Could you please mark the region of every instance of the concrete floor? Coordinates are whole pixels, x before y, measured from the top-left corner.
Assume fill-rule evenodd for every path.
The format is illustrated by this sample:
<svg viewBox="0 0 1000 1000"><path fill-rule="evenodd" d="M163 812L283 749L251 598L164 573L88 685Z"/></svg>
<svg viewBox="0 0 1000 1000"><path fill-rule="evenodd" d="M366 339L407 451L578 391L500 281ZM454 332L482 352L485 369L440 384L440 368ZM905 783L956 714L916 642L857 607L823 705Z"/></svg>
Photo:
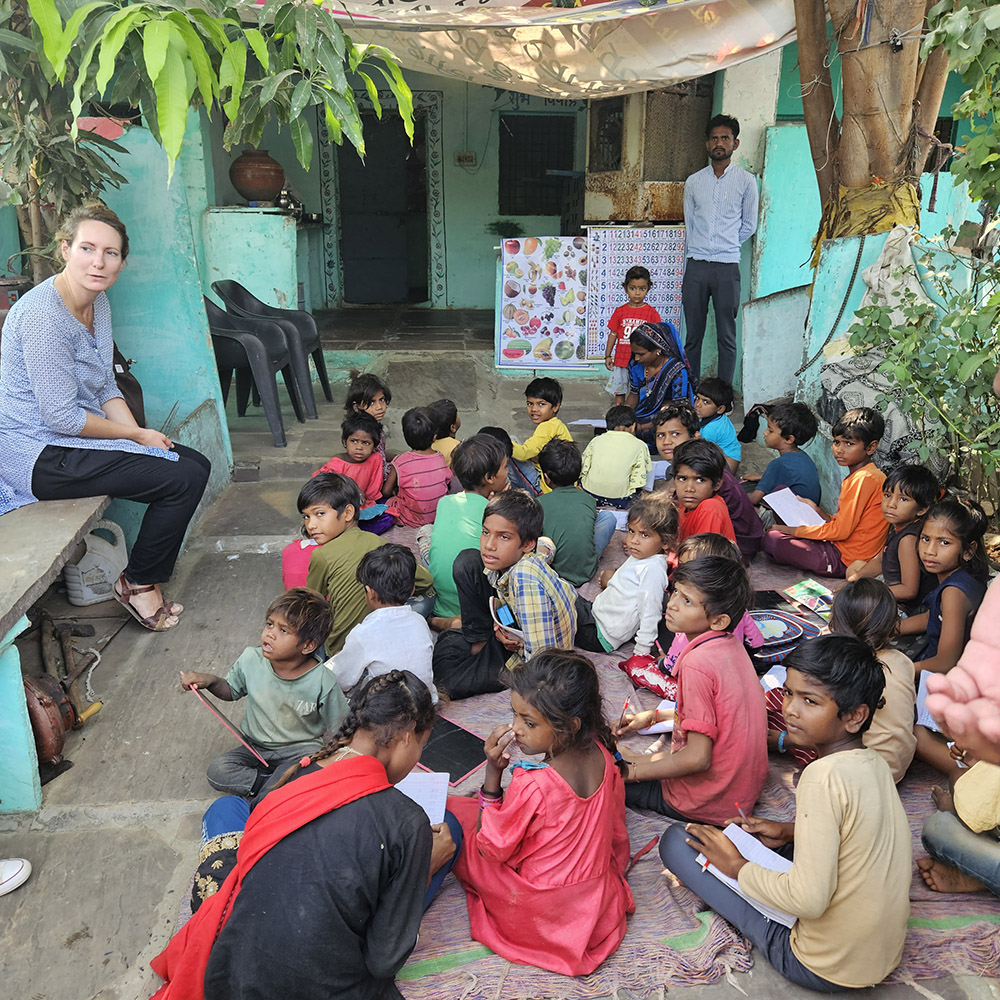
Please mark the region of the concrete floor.
<svg viewBox="0 0 1000 1000"><path fill-rule="evenodd" d="M201 814L214 796L203 775L208 758L231 746L231 738L178 686L177 671L183 668L223 673L243 648L258 641L262 612L281 587L277 550L297 533L296 493L304 479L339 447L343 373L334 404L320 404L321 419L302 426L288 420L288 448L275 450L262 416L230 417L234 454L259 481L232 484L195 527L168 593L186 604L183 625L166 635L152 635L130 621L106 647L92 685L106 706L83 730L69 733L65 754L75 766L45 786L43 808L35 816L0 816L0 856L25 856L35 869L27 885L0 899L0 1000L142 1000L160 983L147 966L171 935L197 859ZM395 394L388 421L393 433L390 450L402 449L398 420L405 408L446 394L457 402L463 421L462 437L491 422L524 436L531 431L521 397L526 378L501 376L492 370L489 347L479 352L409 351L394 343L381 366ZM949 1000L983 1000L1000 996L996 981L968 978L875 988L880 1000L919 996ZM601 416L609 402L600 377L566 379L563 419ZM760 960L751 974L734 976L735 987L753 998L806 997ZM736 995L724 979L712 986L673 989L690 1000L715 1000ZM109 635L121 624L114 605L98 605L88 614L111 616L98 627ZM770 454L757 445L747 449L745 469L760 471ZM46 598L56 614L68 608L54 589Z"/></svg>

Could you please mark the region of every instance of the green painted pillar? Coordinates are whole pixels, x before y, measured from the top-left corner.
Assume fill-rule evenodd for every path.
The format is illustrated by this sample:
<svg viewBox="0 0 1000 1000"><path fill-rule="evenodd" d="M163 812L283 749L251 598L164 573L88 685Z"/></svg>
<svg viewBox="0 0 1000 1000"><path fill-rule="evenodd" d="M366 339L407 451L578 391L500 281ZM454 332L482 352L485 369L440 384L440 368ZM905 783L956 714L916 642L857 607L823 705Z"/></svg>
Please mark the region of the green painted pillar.
<svg viewBox="0 0 1000 1000"><path fill-rule="evenodd" d="M17 636L30 626L26 616L20 619L0 641L0 759L4 763L0 767L0 813L36 811L41 807L41 791L36 751L24 691L18 651L14 643Z"/></svg>

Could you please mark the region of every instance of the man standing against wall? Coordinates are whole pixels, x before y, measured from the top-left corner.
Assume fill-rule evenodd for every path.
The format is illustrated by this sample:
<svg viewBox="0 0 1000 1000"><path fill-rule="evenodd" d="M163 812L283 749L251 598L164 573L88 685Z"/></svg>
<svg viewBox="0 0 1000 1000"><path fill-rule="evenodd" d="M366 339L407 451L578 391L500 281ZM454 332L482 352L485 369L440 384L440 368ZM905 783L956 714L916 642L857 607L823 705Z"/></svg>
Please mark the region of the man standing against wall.
<svg viewBox="0 0 1000 1000"><path fill-rule="evenodd" d="M686 179L684 190L684 218L686 229L686 265L682 288L682 299L686 328L685 349L696 381L700 379L702 346L705 330L709 300L712 300L716 321L718 352L718 376L732 384L736 363L736 320L740 299L740 247L757 229L758 191L755 176L730 162L739 144L739 122L733 117L720 114L711 119L706 130L706 145L711 163Z"/></svg>

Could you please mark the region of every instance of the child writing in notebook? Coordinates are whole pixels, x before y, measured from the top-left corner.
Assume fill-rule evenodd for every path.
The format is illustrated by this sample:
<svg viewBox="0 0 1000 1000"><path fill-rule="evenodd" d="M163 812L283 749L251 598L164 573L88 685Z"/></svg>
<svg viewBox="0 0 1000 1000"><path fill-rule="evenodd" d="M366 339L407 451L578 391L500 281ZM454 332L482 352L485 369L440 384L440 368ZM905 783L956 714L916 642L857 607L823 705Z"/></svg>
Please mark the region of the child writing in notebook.
<svg viewBox="0 0 1000 1000"><path fill-rule="evenodd" d="M733 802L741 802L747 810L757 801L768 772L764 694L744 645L731 631L747 609L753 593L747 573L740 564L721 557L703 557L678 567L674 572L663 621L673 633L684 633L690 642L677 661L678 692L670 752L647 754L622 748L621 753L628 762L626 801L630 807L649 809L674 819L721 823L732 813ZM658 721L656 710L625 715L622 733L646 728Z"/></svg>
<svg viewBox="0 0 1000 1000"><path fill-rule="evenodd" d="M753 943L778 971L797 986L827 994L879 984L900 962L907 928L912 860L910 828L886 762L875 750L865 747L862 739L882 699L884 668L867 645L852 636L828 635L804 641L785 658L784 712L792 745L816 748L820 758L804 768L796 790L795 823L783 823L737 814L735 801L728 820L788 857L794 848L793 866L785 874L746 859L723 831L699 824L673 825L660 840L660 854L666 868ZM798 918L791 930L765 916L696 860L699 850L720 873L737 881L742 894Z"/></svg>
<svg viewBox="0 0 1000 1000"><path fill-rule="evenodd" d="M837 512L831 516L810 500L799 498L823 518L823 524L798 526L776 525L764 535L762 548L776 562L797 567L812 573L843 578L849 565L858 560L866 561L874 557L884 546L887 527L881 508L882 488L886 476L873 463L873 457L884 432L884 419L875 409L864 407L847 411L832 427L832 452L836 463L846 469L848 474L841 485Z"/></svg>
<svg viewBox="0 0 1000 1000"><path fill-rule="evenodd" d="M921 523L930 506L938 500L940 491L936 478L926 467L918 465L899 465L888 475L883 486L881 509L888 526L888 534L882 551L869 561L858 560L848 566L846 574L848 581L881 576L898 602L916 607L935 585L934 578L923 570L917 551L917 540Z"/></svg>
<svg viewBox="0 0 1000 1000"><path fill-rule="evenodd" d="M603 709L596 670L588 659L572 651L546 650L503 675L510 692L512 720L495 728L485 742L487 766L478 799L449 797L449 807L462 823L465 845L454 870L466 891L472 937L507 959L571 976L587 975L617 949L626 931L626 915L636 909L625 875L629 854L621 763ZM513 763L511 784L504 790L500 781L515 749L524 757L542 755L542 760Z"/></svg>
<svg viewBox="0 0 1000 1000"><path fill-rule="evenodd" d="M341 425L344 452L334 456L313 475L332 472L346 475L355 481L362 493L363 503L359 518L362 527L376 534L381 534L393 527L394 521L391 516L386 516L386 505L382 503L383 465L377 446L382 437L382 426L366 411L360 410L347 415Z"/></svg>

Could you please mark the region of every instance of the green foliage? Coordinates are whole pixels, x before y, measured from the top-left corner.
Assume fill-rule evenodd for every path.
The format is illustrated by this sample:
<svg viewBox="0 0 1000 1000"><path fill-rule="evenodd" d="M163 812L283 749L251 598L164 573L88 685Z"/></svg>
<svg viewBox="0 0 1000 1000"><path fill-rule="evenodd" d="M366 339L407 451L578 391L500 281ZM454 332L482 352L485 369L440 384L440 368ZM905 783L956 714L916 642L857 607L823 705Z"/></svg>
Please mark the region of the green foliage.
<svg viewBox="0 0 1000 1000"><path fill-rule="evenodd" d="M921 260L925 278L938 302L919 299L910 290L895 301L861 307L849 332L852 347L885 355L878 368L900 389L892 398L913 423L922 437L915 450L923 463L935 454L947 457L949 485L963 487L990 504L995 512L1000 508L1000 403L991 388L999 364L996 331L1000 325L1000 263L953 255L941 265L941 247L932 247L939 254L935 260L928 252Z"/></svg>
<svg viewBox="0 0 1000 1000"><path fill-rule="evenodd" d="M925 54L942 45L948 56L950 69L958 71L969 88L951 110L955 118L969 120L972 134L959 153L950 169L957 182L967 179L972 199L985 201L994 214L1000 209L1000 122L997 115L1000 105L997 82L1000 77L1000 9L995 0L940 0L928 14L929 31L922 46Z"/></svg>
<svg viewBox="0 0 1000 1000"><path fill-rule="evenodd" d="M364 156L361 116L346 71L358 72L369 90L372 76L380 74L394 97L408 134L413 135L413 97L391 52L380 46L355 46L332 15L314 0L268 0L261 6L229 0L94 0L80 5L72 0L0 0L0 173L12 189L7 202L20 206L19 223L32 218L28 243L42 245L48 223L72 204L125 180L115 169L113 154L126 150L92 133L78 132L77 119L91 102L132 107L167 153L171 176L183 144L189 107L203 105L210 116L219 110L225 117L224 146L258 145L268 121L289 125L298 160L308 168L314 144L308 108L320 109L335 143L346 139ZM39 206L52 204L47 219Z"/></svg>

